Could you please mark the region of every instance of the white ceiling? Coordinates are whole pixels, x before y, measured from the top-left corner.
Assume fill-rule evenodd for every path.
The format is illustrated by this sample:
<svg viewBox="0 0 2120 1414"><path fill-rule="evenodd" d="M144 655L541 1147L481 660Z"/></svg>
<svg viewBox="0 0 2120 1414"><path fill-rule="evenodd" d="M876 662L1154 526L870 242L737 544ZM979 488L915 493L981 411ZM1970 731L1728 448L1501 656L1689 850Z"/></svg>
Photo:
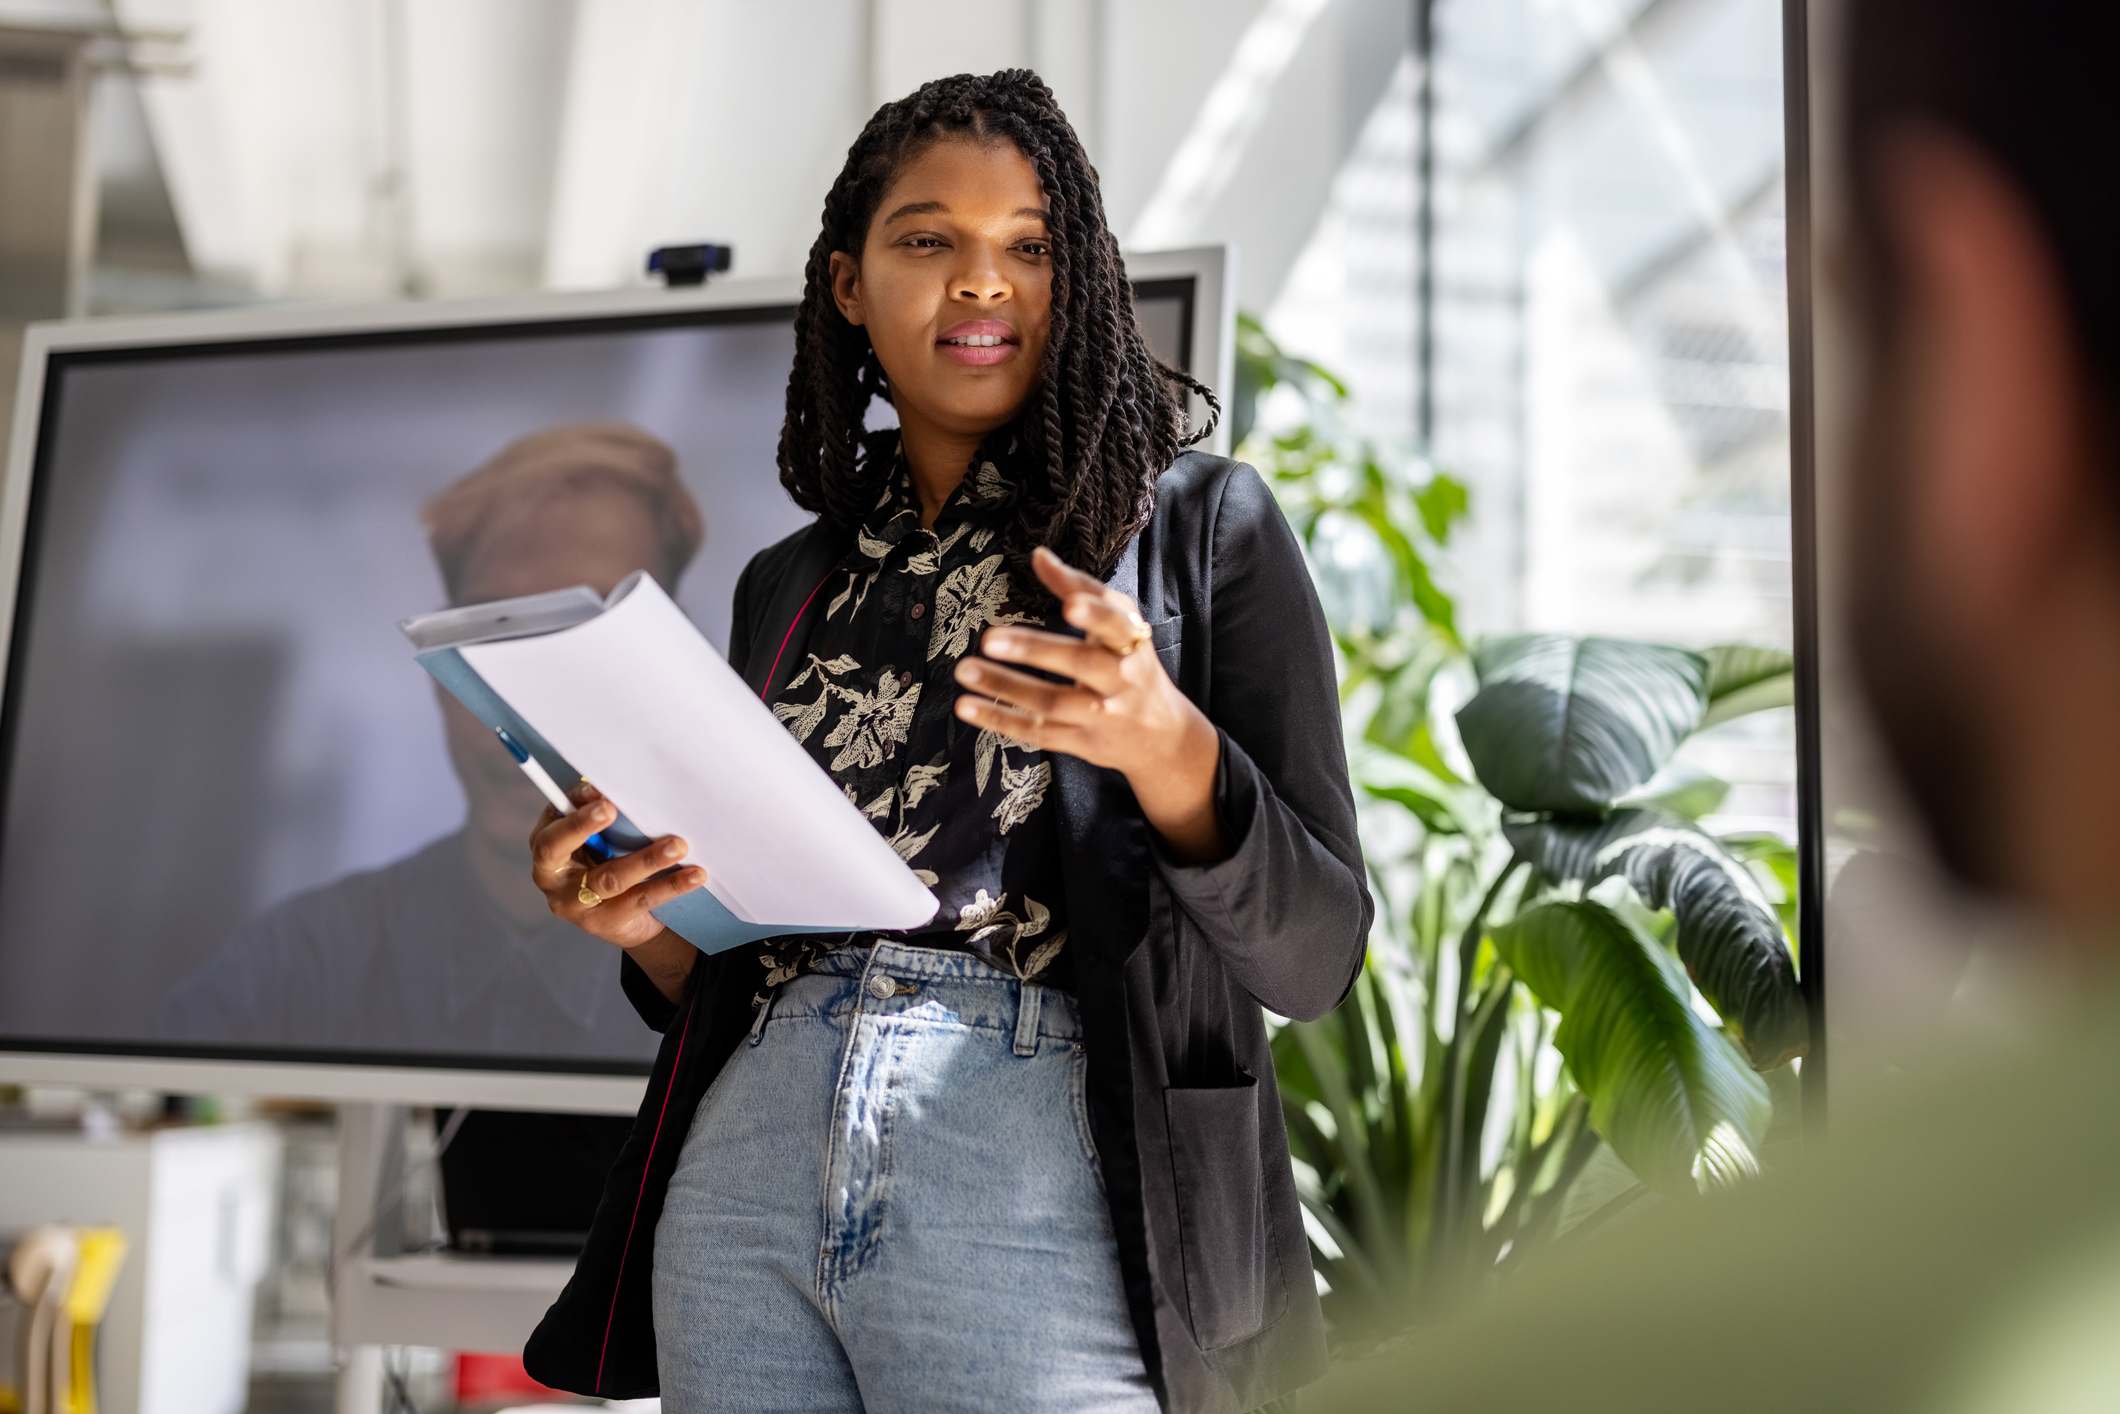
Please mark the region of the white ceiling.
<svg viewBox="0 0 2120 1414"><path fill-rule="evenodd" d="M1029 64L1050 82L1096 158L1114 225L1129 244L1230 240L1240 245L1240 302L1268 306L1332 197L1332 179L1390 81L1394 37L1405 37L1403 0L390 0L0 0L0 23L60 23L179 34L182 42L136 48L146 72L108 75L97 86L94 141L102 207L91 307L106 310L279 298L425 297L642 282L645 253L656 244L713 239L735 245L738 274L798 272L828 183L873 107L937 74Z"/></svg>

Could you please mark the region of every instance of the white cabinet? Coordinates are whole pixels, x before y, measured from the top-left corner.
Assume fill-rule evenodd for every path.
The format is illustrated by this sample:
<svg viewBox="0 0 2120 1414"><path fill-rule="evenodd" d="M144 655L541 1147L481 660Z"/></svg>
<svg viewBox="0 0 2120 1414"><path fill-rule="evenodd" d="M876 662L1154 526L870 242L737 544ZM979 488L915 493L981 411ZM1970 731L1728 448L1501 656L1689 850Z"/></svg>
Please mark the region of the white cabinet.
<svg viewBox="0 0 2120 1414"><path fill-rule="evenodd" d="M280 1158L280 1137L269 1124L243 1123L162 1128L93 1139L76 1130L0 1129L0 1231L15 1231L43 1222L116 1227L129 1248L99 1336L98 1391L105 1414L239 1414L246 1402L254 1293L267 1261Z"/></svg>

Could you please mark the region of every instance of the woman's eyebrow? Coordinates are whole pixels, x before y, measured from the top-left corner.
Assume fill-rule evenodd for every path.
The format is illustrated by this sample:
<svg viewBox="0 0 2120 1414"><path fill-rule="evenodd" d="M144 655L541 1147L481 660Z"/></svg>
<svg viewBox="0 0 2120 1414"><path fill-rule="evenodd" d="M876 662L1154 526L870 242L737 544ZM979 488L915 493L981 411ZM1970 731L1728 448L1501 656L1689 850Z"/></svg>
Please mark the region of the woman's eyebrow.
<svg viewBox="0 0 2120 1414"><path fill-rule="evenodd" d="M882 224L886 225L905 217L924 214L947 214L949 209L945 203L935 200L906 203L885 216ZM1043 221L1048 219L1048 211L1042 207L1021 207L1014 212L1013 216L1032 218Z"/></svg>

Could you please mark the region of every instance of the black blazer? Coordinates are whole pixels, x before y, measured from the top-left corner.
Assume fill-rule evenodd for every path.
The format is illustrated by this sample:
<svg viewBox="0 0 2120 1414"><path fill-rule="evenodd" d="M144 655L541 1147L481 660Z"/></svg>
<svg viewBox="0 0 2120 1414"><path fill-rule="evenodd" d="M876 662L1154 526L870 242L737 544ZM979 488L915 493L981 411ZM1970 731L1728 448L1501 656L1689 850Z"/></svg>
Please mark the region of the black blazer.
<svg viewBox="0 0 2120 1414"><path fill-rule="evenodd" d="M1066 908L1088 1064L1088 1104L1137 1338L1166 1410L1247 1410L1324 1372L1324 1329L1290 1162L1262 1010L1313 1019L1339 1004L1362 966L1374 909L1358 844L1328 631L1297 540L1266 483L1250 464L1187 451L1158 479L1153 520L1131 540L1107 583L1137 599L1164 667L1216 725L1221 747L1213 798L1233 854L1219 862L1188 866L1166 853L1121 774L1060 752L1051 756ZM557 1389L624 1398L658 1393L649 1268L664 1190L697 1102L748 1027L757 966L754 944L702 958L673 1006L629 957L620 959L621 984L644 1018L665 1035L632 1133L611 1173L576 1270L525 1346L527 1372ZM808 604L845 549L816 522L753 555L736 584L729 661L763 697L800 661ZM1070 632L1055 604L1045 626Z"/></svg>

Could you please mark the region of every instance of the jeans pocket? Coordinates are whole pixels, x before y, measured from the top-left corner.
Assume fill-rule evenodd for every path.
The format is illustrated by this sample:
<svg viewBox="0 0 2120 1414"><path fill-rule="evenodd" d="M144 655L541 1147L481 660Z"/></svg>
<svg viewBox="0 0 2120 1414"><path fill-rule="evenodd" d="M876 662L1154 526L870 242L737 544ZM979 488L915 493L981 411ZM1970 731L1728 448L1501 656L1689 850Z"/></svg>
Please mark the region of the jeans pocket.
<svg viewBox="0 0 2120 1414"><path fill-rule="evenodd" d="M1245 1073L1238 1083L1223 1086L1166 1088L1164 1095L1174 1180L1187 1312L1194 1340L1205 1351L1249 1338L1264 1327L1268 1256L1259 1149L1257 1078Z"/></svg>
<svg viewBox="0 0 2120 1414"><path fill-rule="evenodd" d="M1087 1097L1087 1053L1083 1044L1078 1041L1071 1043L1068 1064L1070 1108L1078 1141L1087 1164L1100 1192L1106 1191L1101 1158L1097 1149L1088 1114Z"/></svg>

